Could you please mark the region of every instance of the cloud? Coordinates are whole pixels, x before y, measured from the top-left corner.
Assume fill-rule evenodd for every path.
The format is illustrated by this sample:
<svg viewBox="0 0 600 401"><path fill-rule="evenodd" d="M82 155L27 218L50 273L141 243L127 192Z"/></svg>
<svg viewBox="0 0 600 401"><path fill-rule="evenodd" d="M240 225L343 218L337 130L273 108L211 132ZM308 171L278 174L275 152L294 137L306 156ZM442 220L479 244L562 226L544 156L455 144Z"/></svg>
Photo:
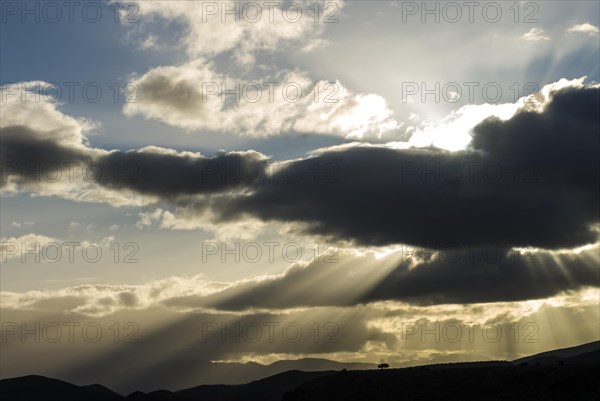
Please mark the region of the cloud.
<svg viewBox="0 0 600 401"><path fill-rule="evenodd" d="M158 1L136 1L136 16L141 20L137 29L150 28L155 20L175 21L184 25L184 33L179 40L179 45L184 48L190 59L207 58L230 52L239 63L250 64L255 62L255 54L260 51L271 51L280 50L286 45L293 44L300 45L317 40L326 27L325 20L329 18L321 12L317 21L313 13L315 2L294 2L293 7L282 3L267 3L257 2L250 4L240 1L228 1L200 4L193 7L184 2ZM326 1L317 1L321 11L326 3L329 12L339 13L344 7L343 0ZM152 44L157 42L153 39Z"/></svg>
<svg viewBox="0 0 600 401"><path fill-rule="evenodd" d="M133 78L136 88L137 102L126 103L124 113L130 116L140 114L147 118L157 119L170 125L189 130L207 130L225 132L254 137L267 137L289 132L334 135L350 138L363 138L369 136L379 136L386 131L397 129L398 125L383 98L373 94L353 94L339 82L312 81L307 73L297 70L292 71L286 70L254 80L236 78L215 72L212 64L198 60L180 65L155 68L144 74Z"/></svg>
<svg viewBox="0 0 600 401"><path fill-rule="evenodd" d="M244 186L260 172L266 158L258 152L251 151L220 153L212 157L206 157L197 153L177 152L163 148L151 147L125 152L116 150L108 151L95 148L65 145L53 140L40 138L44 134L24 126L9 126L1 129L2 140L1 151L3 163L3 177L1 185L3 189L13 193L26 187L42 195L56 195L75 200L112 203L116 205L153 203L162 198L173 200L184 195L218 192L222 192ZM241 171L249 173L242 177Z"/></svg>
<svg viewBox="0 0 600 401"><path fill-rule="evenodd" d="M2 291L2 302L5 307L11 309L34 310L51 310L95 317L104 316L119 311L132 308L139 309L150 308L165 299L181 294L195 294L199 295L211 293L230 285L227 283L211 282L201 275L191 278L175 277L159 280L142 285L96 285L88 284L51 291L30 291L22 293ZM65 304L59 301L66 300ZM135 298L135 303L131 302Z"/></svg>
<svg viewBox="0 0 600 401"><path fill-rule="evenodd" d="M135 226L140 229L144 229L157 228L171 230L201 230L210 233L214 237L207 241L229 242L235 240L248 241L256 239L267 231L267 223L264 222L257 218L248 217L240 221L224 222L219 222L215 215L209 210L199 211L192 208L184 207L179 207L173 212L159 208L152 211L138 213L138 220Z"/></svg>
<svg viewBox="0 0 600 401"><path fill-rule="evenodd" d="M45 95L49 89L53 88L53 84L41 81L29 81L4 85L0 86L0 92L2 100L2 109L0 109L0 128L25 125L30 129L37 132L40 140L50 140L62 146L68 146L83 149L88 143L86 135L99 127L99 124L88 119L71 117L60 112L57 108L57 103Z"/></svg>
<svg viewBox="0 0 600 401"><path fill-rule="evenodd" d="M141 24L135 29L142 30L156 19L180 23L186 30L178 43L186 52L186 61L177 65L155 67L143 74L133 74L132 79L136 86L136 102L127 103L122 111L129 116L139 115L187 130L207 130L256 137L264 137L291 133L333 135L350 138L380 137L383 132L396 130L399 126L385 100L376 94L354 93L337 80L313 80L306 71L283 69L257 60L257 54L272 54L285 50L295 49L300 52L309 52L328 43L320 37L325 28L344 7L344 1L276 3L264 3L232 1L213 3L198 3L194 8L185 3L160 1L138 2ZM217 72L219 61L228 57L233 59L225 74ZM158 46L154 36L150 35L143 42L143 46Z"/></svg>
<svg viewBox="0 0 600 401"><path fill-rule="evenodd" d="M567 29L568 34L569 33L581 33L586 34L590 36L598 36L600 32L599 28L589 23L584 23L582 24L577 24Z"/></svg>
<svg viewBox="0 0 600 401"><path fill-rule="evenodd" d="M550 100L534 110L523 109L506 121L491 117L475 127L470 148L455 153L434 149L392 149L384 146L356 145L325 149L308 158L292 162L268 180L260 180L253 184L252 191L243 196L218 198L199 204L198 208L212 206L224 221L239 219L245 213L264 219L307 224L307 232L352 241L360 245L386 245L400 243L444 248L467 243L497 243L503 246L538 247L552 249L573 247L595 242L598 234L592 228L598 221L598 180L599 118L596 111L600 102L600 88L566 88L550 95ZM324 174L316 179L313 174L305 174L291 182L283 173L291 171L311 172L314 166L321 166Z"/></svg>
<svg viewBox="0 0 600 401"><path fill-rule="evenodd" d="M28 260L30 254L36 260L40 260L40 252L45 245L52 243L61 243L63 242L54 238L33 233L29 233L18 237L0 237L0 260L4 263L9 260L19 258L23 260Z"/></svg>
<svg viewBox="0 0 600 401"><path fill-rule="evenodd" d="M37 263L55 263L61 260L63 252L67 253L69 259L71 259L75 248L83 247L84 248L89 245L98 246L108 250L115 242L116 238L113 236L107 236L96 242L86 240L78 241L66 241L52 237L33 233L29 233L18 237L0 237L0 260L4 263L13 259L17 259L24 263L31 262L32 258ZM70 248L67 250L63 249L66 247Z"/></svg>
<svg viewBox="0 0 600 401"><path fill-rule="evenodd" d="M2 292L2 306L11 309L36 310L55 310L61 313L74 313L94 317L99 317L130 309L141 310L160 307L179 312L223 311L240 313L246 311L283 311L301 308L346 307L392 301L415 306L509 302L543 299L596 286L600 277L597 267L599 263L599 243L576 251L519 250L477 245L442 250L401 246L382 255L373 250L337 249L334 254L324 253L311 261L294 263L281 273L229 282L212 281L201 275L190 277L173 277L137 285L115 285L89 284L50 291Z"/></svg>
<svg viewBox="0 0 600 401"><path fill-rule="evenodd" d="M165 200L179 209L175 212L165 210L161 223L164 228L200 229L193 215L202 216L202 223L216 228L220 224L236 224L250 217L261 220L296 224L309 234L328 236L362 245L406 244L435 247L450 247L475 242L513 247L570 248L595 242L597 234L592 228L598 221L598 123L599 88L582 85L581 80L569 81L564 80L544 88L536 97L537 103L524 103L501 119L489 118L471 129L472 141L467 149L453 152L432 148L398 148L397 144L381 145L351 144L318 150L306 158L270 165L266 156L254 151L221 153L208 157L195 153L150 147L124 152L90 148L82 135L73 135L71 120L57 134L58 140L49 139L49 132L20 125L2 127L2 161L17 166L17 171L3 170L9 177L6 187L25 186L43 195L58 195L71 199L123 204L151 205ZM66 182L67 172L59 183L38 182L22 172L24 162L35 164L94 163L104 174L90 182L80 178L75 182ZM114 175L114 165L120 166L121 174ZM19 107L10 103L4 110Z"/></svg>
<svg viewBox="0 0 600 401"><path fill-rule="evenodd" d="M335 255L339 262L332 263L326 259L314 260L308 264L300 263L293 265L280 275L270 276L239 282L211 294L176 296L163 302L170 307L198 309L214 308L219 310L280 309L301 307L348 306L391 300L421 305L505 302L547 298L566 291L573 291L596 286L600 278L600 273L596 267L600 264L599 248L597 244L575 253L561 253L537 250L520 251L498 247L473 245L443 250L419 249L403 247L378 259L373 251L358 255L354 251L343 250Z"/></svg>
<svg viewBox="0 0 600 401"><path fill-rule="evenodd" d="M28 190L46 196L59 196L71 200L109 203L116 206L152 204L160 200L175 200L180 197L230 191L244 187L261 174L267 157L256 151L220 152L211 157L192 152L180 152L154 146L129 151L109 150L91 147L86 136L95 124L73 118L60 112L56 104L32 99L36 92L28 89L22 92L8 94L3 104L2 115L0 154L2 163L0 187L7 194ZM23 83L26 88L31 87L31 83ZM41 116L47 120L47 124L42 123Z"/></svg>
<svg viewBox="0 0 600 401"><path fill-rule="evenodd" d="M173 307L162 307L156 303L180 293L212 293L219 288L208 288L198 279L171 278L138 286L111 285L81 286L55 291L30 291L26 293L2 293L3 354L1 369L6 376L39 374L79 383L99 382L118 391L153 390L160 388L178 389L205 383L237 383L249 380L237 365L214 365L211 361L252 361L322 357L345 361L376 362L382 357L396 366L425 363L432 359L463 360L467 354L485 359L511 359L541 351L596 340L598 333L597 288L563 293L543 300L484 304L417 306L399 302L381 302L351 307L322 307L236 312L197 309L189 312ZM94 337L96 327L103 333L97 342L86 341L82 329L89 326L88 337ZM299 326L303 333L296 341L285 340L285 327L291 327L287 335L292 337ZM460 341L448 341L458 324L463 330ZM420 331L409 335L409 326L421 331L425 326L431 333L423 338ZM41 354L48 356L39 360L33 372L29 361ZM494 337L501 331L500 341L488 341L481 330ZM58 341L47 341L55 336L58 327L62 334ZM30 333L22 338L21 327L28 328ZM35 342L36 323L41 341ZM431 332L438 327L439 341ZM208 335L207 327L217 331ZM126 339L136 339L135 343L126 343ZM9 326L18 331L9 334ZM256 337L257 327L262 331ZM68 326L72 331L71 341Z"/></svg>
<svg viewBox="0 0 600 401"><path fill-rule="evenodd" d="M222 152L212 157L206 157L199 154L192 154L188 152L173 152L163 149L153 147L127 152L114 151L98 159L98 163L104 172L112 166L133 166L129 176L119 179L112 177L99 177L99 184L110 188L132 190L136 192L173 200L181 196L213 193L234 190L249 184L261 172L266 161L266 157L258 152L252 151L228 152Z"/></svg>
<svg viewBox="0 0 600 401"><path fill-rule="evenodd" d="M23 226L31 226L35 225L35 223L30 221L18 222L13 221L11 224L11 226L18 228L20 228Z"/></svg>
<svg viewBox="0 0 600 401"><path fill-rule="evenodd" d="M523 98L515 103L497 104L466 105L448 115L440 121L434 122L427 122L415 127L407 143L397 142L396 145L407 147L425 147L432 146L438 148L454 151L460 150L466 148L471 141L472 137L472 129L480 122L489 117L496 117L502 120L506 120L510 118L519 110L523 108L527 100Z"/></svg>
<svg viewBox="0 0 600 401"><path fill-rule="evenodd" d="M546 36L544 30L540 28L531 28L531 29L520 37L521 40L530 41L543 41L550 40L550 37Z"/></svg>
<svg viewBox="0 0 600 401"><path fill-rule="evenodd" d="M87 136L92 134L99 124L86 119L74 118L63 113L58 108L59 104L43 98L41 93L51 84L39 81L23 82L1 86L2 106L0 113L0 155L2 162L0 187L6 196L26 189L44 196L55 196L78 201L106 202L121 205L134 201L124 193L118 193L101 188L94 184L97 166L89 166L95 159L109 153L105 150L90 147Z"/></svg>

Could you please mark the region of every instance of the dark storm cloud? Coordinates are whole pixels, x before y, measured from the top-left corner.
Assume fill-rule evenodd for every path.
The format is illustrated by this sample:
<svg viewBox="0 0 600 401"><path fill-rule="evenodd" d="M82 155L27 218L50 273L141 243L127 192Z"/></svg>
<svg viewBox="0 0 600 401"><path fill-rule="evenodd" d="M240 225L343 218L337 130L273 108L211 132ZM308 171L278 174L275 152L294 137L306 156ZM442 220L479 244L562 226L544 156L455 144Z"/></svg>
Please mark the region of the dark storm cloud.
<svg viewBox="0 0 600 401"><path fill-rule="evenodd" d="M172 199L179 196L226 191L250 184L252 180L261 175L265 165L264 156L257 152L252 151L244 152L220 153L213 157L193 157L170 154L132 151L130 152L114 152L99 159L99 163L103 170L114 171L114 166L120 166L124 174L118 179L107 175L102 177L98 182L102 185L116 189L127 189L134 190L140 193L159 196L165 199Z"/></svg>
<svg viewBox="0 0 600 401"><path fill-rule="evenodd" d="M62 144L53 139L42 138L32 129L22 126L10 126L1 129L0 154L1 167L2 171L0 186L4 186L10 176L16 176L20 183L40 182L44 178L50 177L52 180L56 176L55 172L69 169L69 165L64 163L88 163L92 162L92 157L80 148L68 146Z"/></svg>
<svg viewBox="0 0 600 401"><path fill-rule="evenodd" d="M593 249L586 258L579 255L566 255L554 256L547 252L533 251L523 254L509 251L498 254L488 246L484 248L474 248L474 260L451 261L458 253L452 252L450 258L438 257L413 269L400 266L384 278L363 297L364 302L394 299L420 304L475 303L517 301L546 298L567 290L576 290L588 286L597 286L600 281L599 261L597 257L590 260L590 256L597 255L599 249ZM463 253L463 260L467 258Z"/></svg>
<svg viewBox="0 0 600 401"><path fill-rule="evenodd" d="M82 177L87 181L117 190L124 189L132 190L142 194L155 195L165 199L175 199L179 196L224 191L247 185L263 173L266 157L255 151L225 153L221 152L213 157L202 157L172 153L156 149L149 149L125 152L119 151L108 152L87 147L83 145L76 146L68 142L62 143L52 139L43 138L38 132L24 126L10 126L2 129L2 139L0 147L0 156L2 172L2 180L0 185L4 186L10 178L20 184L51 184L60 180L67 181Z"/></svg>
<svg viewBox="0 0 600 401"><path fill-rule="evenodd" d="M241 213L251 213L263 219L308 223L310 232L350 240L362 245L383 245L399 243L438 247L450 247L473 243L496 244L504 246L533 246L545 248L564 248L595 242L598 236L589 226L598 223L600 138L599 129L600 89L570 89L559 92L542 113L522 111L509 120L488 119L475 127L472 148L465 151L450 153L437 150L395 150L387 148L367 146L328 151L311 158L293 162L287 170L305 172L300 179L292 181L281 172L273 179L256 186L251 196L238 197L218 204L223 219L235 219ZM315 166L328 167L317 179L313 173Z"/></svg>

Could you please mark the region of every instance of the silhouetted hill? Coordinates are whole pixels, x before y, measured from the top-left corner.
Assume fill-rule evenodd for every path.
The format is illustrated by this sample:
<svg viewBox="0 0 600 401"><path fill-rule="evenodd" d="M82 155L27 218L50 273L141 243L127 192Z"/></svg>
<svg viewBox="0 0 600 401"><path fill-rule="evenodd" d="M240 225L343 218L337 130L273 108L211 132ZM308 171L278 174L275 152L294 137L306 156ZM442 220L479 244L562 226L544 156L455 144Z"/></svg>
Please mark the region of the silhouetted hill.
<svg viewBox="0 0 600 401"><path fill-rule="evenodd" d="M471 354L451 353L453 354L439 356L435 357L430 357L426 359L413 360L407 361L400 363L394 364L394 368L408 367L423 366L435 364L446 364L451 363L470 362L474 362L491 361L491 358L487 356L479 354Z"/></svg>
<svg viewBox="0 0 600 401"><path fill-rule="evenodd" d="M136 401L180 401L181 397L174 393L166 390L158 390L150 393L136 392L132 393L126 397L126 400L131 401L129 400Z"/></svg>
<svg viewBox="0 0 600 401"><path fill-rule="evenodd" d="M285 393L291 391L302 384L313 379L331 375L336 373L332 371L318 372L289 371L280 374L246 384L233 386L205 385L176 392L185 401L198 400L231 401L243 400L246 401L280 401Z"/></svg>
<svg viewBox="0 0 600 401"><path fill-rule="evenodd" d="M595 351L589 352L567 358L565 358L558 356L554 356L550 355L546 356L535 357L531 359L528 358L526 362L520 362L519 365L523 364L534 365L564 364L579 364L596 363L600 362L600 349Z"/></svg>
<svg viewBox="0 0 600 401"><path fill-rule="evenodd" d="M579 355L573 357L567 358L564 362L568 364L571 363L584 364L599 363L600 361L600 350L595 350L597 351L594 351Z"/></svg>
<svg viewBox="0 0 600 401"><path fill-rule="evenodd" d="M442 369L473 369L491 367L502 367L513 366L512 362L504 361L480 361L476 362L468 362L448 363L444 363L436 364L414 367L415 368L424 368L433 370Z"/></svg>
<svg viewBox="0 0 600 401"><path fill-rule="evenodd" d="M223 384L202 385L174 392L162 390L145 393L137 391L124 397L98 384L79 386L62 381L39 376L27 376L0 380L0 394L3 400L86 401L265 401L355 401L397 401L458 400L462 401L515 400L522 399L552 401L575 400L579 401L596 400L600 390L600 382L596 378L600 372L600 341L569 348L550 351L511 361L492 361L448 363L398 369L376 370L349 370L347 366L358 368L376 366L368 364L348 364L322 359L305 359L294 361L280 361L270 365L250 364L233 364L276 370L299 366L309 369L324 369L320 371L303 371L294 369L244 384L229 385Z"/></svg>
<svg viewBox="0 0 600 401"><path fill-rule="evenodd" d="M460 367L444 368L443 366L394 369L379 371L351 371L338 373L306 382L283 397L283 401L431 401L498 401L502 400L587 401L597 400L600 393L600 382L596 379L600 373L600 364L580 365L514 366L486 366L480 365L475 369L467 363Z"/></svg>
<svg viewBox="0 0 600 401"><path fill-rule="evenodd" d="M582 361L590 358L593 362L593 352L596 352L600 350L600 341L596 341L594 342L586 343L578 346L552 350L525 357L512 361L515 364L527 363L532 364L539 363L543 364L556 363L561 360L565 361L568 359L573 362L578 360L573 357L582 356L580 355L591 354L581 358Z"/></svg>
<svg viewBox="0 0 600 401"><path fill-rule="evenodd" d="M267 366L268 368L284 372L290 370L313 371L336 370L340 370L344 369L351 370L364 370L377 368L377 364L363 363L347 363L329 360L328 359L310 358L303 358L305 359L293 360L285 360L277 361Z"/></svg>
<svg viewBox="0 0 600 401"><path fill-rule="evenodd" d="M333 374L333 371L317 372L288 371L263 379L240 385L203 385L188 389L172 392L162 390L149 393L135 392L127 396L127 401L194 401L198 400L217 401L236 401L240 400L249 401L280 401L284 394L291 391L303 383L313 379Z"/></svg>
<svg viewBox="0 0 600 401"><path fill-rule="evenodd" d="M34 375L0 380L0 394L3 400L17 400L30 401L34 400L55 401L79 401L83 400L96 401L115 401L124 399L122 396L100 385L78 386L62 381L41 376Z"/></svg>

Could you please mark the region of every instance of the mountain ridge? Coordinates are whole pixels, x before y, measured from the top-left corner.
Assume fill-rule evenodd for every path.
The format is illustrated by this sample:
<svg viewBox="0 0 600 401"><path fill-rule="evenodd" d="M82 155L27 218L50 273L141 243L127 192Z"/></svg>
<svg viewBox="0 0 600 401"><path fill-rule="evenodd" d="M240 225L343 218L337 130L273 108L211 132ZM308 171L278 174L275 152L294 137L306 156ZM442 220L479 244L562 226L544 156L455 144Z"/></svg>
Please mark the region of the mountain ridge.
<svg viewBox="0 0 600 401"><path fill-rule="evenodd" d="M148 392L135 391L125 396L119 394L100 384L77 385L60 380L37 375L30 375L0 380L0 392L6 400L18 400L73 401L77 400L104 401L189 401L193 400L226 401L283 401L354 400L362 400L361 395L370 394L386 401L386 394L368 393L376 390L375 384L389 389L390 393L405 391L414 391L413 385L439 381L451 376L455 379L446 384L450 390L457 383L468 383L476 389L484 383L483 388L492 388L504 382L513 383L527 379L531 383L543 383L552 387L552 383L543 382L545 375L562 384L565 376L581 381L584 400L588 390L599 390L597 380L590 379L592 374L600 373L600 340L572 347L551 350L510 361L489 361L446 363L391 369L382 372L376 369L374 364L351 364L319 358L308 358L278 361L268 365L252 364L276 369L293 365L302 366L334 366L340 368L315 371L305 371L298 369L291 369L242 384L204 384L175 391L159 390ZM343 366L371 367L369 369L349 369ZM335 398L338 386L340 395L347 398ZM547 399L555 399L551 393ZM569 387L568 383L562 385Z"/></svg>

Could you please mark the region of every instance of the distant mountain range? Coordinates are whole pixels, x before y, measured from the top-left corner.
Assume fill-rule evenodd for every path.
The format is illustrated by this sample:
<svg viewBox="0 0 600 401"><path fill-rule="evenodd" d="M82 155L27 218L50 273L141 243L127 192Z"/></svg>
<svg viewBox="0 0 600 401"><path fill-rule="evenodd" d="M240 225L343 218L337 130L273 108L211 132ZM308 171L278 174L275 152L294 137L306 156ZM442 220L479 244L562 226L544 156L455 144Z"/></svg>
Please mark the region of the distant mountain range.
<svg viewBox="0 0 600 401"><path fill-rule="evenodd" d="M554 350L511 361L498 361L447 363L381 371L371 364L349 364L321 359L303 359L295 361L281 361L268 365L255 364L255 368L264 372L278 372L265 378L238 385L213 384L199 386L174 392L163 390L148 393L134 392L125 397L99 384L79 386L62 381L41 376L26 376L0 380L0 395L3 400L86 401L248 401L333 401L442 400L490 400L513 399L542 400L597 400L600 393L600 381L596 380L600 373L600 340L575 347Z"/></svg>
<svg viewBox="0 0 600 401"><path fill-rule="evenodd" d="M266 365L253 362L245 363L212 363L207 368L202 370L202 383L207 384L237 384L246 383L281 373L291 370L297 370L309 372L318 371L340 370L344 369L351 370L365 370L378 368L376 364L364 363L347 363L318 358L305 358L297 360L282 360Z"/></svg>

